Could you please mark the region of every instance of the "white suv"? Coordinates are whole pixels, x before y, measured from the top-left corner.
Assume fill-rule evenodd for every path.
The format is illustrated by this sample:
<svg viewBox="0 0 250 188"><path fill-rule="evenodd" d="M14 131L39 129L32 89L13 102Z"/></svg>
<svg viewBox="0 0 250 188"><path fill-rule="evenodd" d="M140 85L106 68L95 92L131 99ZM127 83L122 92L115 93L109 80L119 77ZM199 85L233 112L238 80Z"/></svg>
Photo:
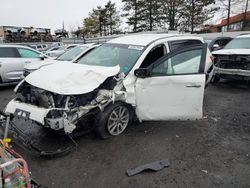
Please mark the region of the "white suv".
<svg viewBox="0 0 250 188"><path fill-rule="evenodd" d="M82 120L87 119L94 120L93 128L104 138L121 134L136 116L140 121L191 120L202 118L203 99L206 80L211 77L212 69L212 63L209 51L204 43L202 38L175 34L144 34L142 35L131 35L114 39L85 55L77 64L63 63L46 66L30 74L16 87L15 91L23 96L13 99L7 106L5 112L14 116L32 120L48 128L58 131L63 131L68 134L72 133L77 128L86 126Z"/></svg>
<svg viewBox="0 0 250 188"><path fill-rule="evenodd" d="M47 58L49 57L29 47L16 45L0 45L0 85L8 84L10 83L14 83L21 80L21 78L23 74L25 65L26 65L38 60L44 60L42 59Z"/></svg>
<svg viewBox="0 0 250 188"><path fill-rule="evenodd" d="M245 34L247 35L241 35L235 38L228 43L223 49L216 51L212 52L212 53L215 58L214 65L215 63L214 71L215 75L214 75L212 80L213 82L217 82L222 78L229 79L246 80L250 80L250 34Z"/></svg>

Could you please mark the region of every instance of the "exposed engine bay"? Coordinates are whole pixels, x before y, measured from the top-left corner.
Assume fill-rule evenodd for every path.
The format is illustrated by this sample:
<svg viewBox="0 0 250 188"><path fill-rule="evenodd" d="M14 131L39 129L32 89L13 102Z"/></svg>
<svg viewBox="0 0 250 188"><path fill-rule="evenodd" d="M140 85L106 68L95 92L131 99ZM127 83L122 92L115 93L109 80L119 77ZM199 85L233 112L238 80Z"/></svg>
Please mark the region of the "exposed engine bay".
<svg viewBox="0 0 250 188"><path fill-rule="evenodd" d="M9 114L29 120L35 121L37 123L48 128L58 131L59 130L63 130L67 135L73 132L79 124L79 121L87 115L92 114L96 114L104 109L109 103L116 101L125 101L126 97L126 92L122 82L125 74L121 73L117 75L112 77L108 77L100 86L91 92L85 94L77 95L63 95L51 92L34 86L30 84L25 81L23 81L16 87L15 92L17 93L17 97L10 102L7 106L5 112Z"/></svg>

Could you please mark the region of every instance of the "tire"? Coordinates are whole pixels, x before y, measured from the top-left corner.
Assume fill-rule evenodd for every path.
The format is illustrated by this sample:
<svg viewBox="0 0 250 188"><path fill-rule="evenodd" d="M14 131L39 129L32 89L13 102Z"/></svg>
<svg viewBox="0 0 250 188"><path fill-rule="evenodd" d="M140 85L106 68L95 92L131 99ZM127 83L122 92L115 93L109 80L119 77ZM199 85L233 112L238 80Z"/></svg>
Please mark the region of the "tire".
<svg viewBox="0 0 250 188"><path fill-rule="evenodd" d="M131 123L133 119L133 113L132 106L131 108L128 104L121 102L115 102L113 105L113 103L109 105L105 108L103 112L100 111L97 116L95 124L95 130L99 136L103 139L105 139L113 136L117 136L123 133L125 130Z"/></svg>
<svg viewBox="0 0 250 188"><path fill-rule="evenodd" d="M220 81L220 77L216 75L213 75L212 80L211 78L211 83L218 83Z"/></svg>

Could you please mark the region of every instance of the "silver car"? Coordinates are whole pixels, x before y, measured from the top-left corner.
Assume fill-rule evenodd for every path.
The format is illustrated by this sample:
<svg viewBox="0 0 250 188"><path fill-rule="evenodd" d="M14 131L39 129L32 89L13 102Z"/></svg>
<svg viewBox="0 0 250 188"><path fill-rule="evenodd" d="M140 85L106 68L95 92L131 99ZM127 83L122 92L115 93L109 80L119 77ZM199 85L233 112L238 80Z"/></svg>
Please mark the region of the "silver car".
<svg viewBox="0 0 250 188"><path fill-rule="evenodd" d="M35 61L40 60L44 60L44 58L48 58L49 57L29 47L17 45L0 45L0 85L3 85L17 82L21 80L21 76L23 75L25 65L26 65Z"/></svg>

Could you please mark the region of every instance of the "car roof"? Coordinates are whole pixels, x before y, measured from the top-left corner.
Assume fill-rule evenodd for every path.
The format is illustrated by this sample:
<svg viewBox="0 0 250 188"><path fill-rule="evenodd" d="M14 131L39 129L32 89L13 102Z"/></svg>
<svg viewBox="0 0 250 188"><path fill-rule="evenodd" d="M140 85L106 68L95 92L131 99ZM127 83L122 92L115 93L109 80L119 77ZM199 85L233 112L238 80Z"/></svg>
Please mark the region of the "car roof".
<svg viewBox="0 0 250 188"><path fill-rule="evenodd" d="M236 37L237 38L250 38L250 34L243 34Z"/></svg>
<svg viewBox="0 0 250 188"><path fill-rule="evenodd" d="M226 39L234 39L232 37L224 36L226 37L222 36L224 37L218 37L213 40Z"/></svg>
<svg viewBox="0 0 250 188"><path fill-rule="evenodd" d="M16 48L21 48L19 47L29 49L37 52L40 53L40 52L36 50L32 47L24 45L10 44L0 44L0 48L6 47L11 48L9 47Z"/></svg>
<svg viewBox="0 0 250 188"><path fill-rule="evenodd" d="M30 48L30 47L23 45L9 44L0 44L0 47L15 47L13 48L19 47L26 48Z"/></svg>
<svg viewBox="0 0 250 188"><path fill-rule="evenodd" d="M148 45L155 41L166 38L177 37L184 37L185 39L188 37L193 39L197 39L201 40L202 38L200 37L188 35L180 34L132 34L130 35L125 36L117 38L116 38L107 42L108 43L124 44L131 45L147 46Z"/></svg>

